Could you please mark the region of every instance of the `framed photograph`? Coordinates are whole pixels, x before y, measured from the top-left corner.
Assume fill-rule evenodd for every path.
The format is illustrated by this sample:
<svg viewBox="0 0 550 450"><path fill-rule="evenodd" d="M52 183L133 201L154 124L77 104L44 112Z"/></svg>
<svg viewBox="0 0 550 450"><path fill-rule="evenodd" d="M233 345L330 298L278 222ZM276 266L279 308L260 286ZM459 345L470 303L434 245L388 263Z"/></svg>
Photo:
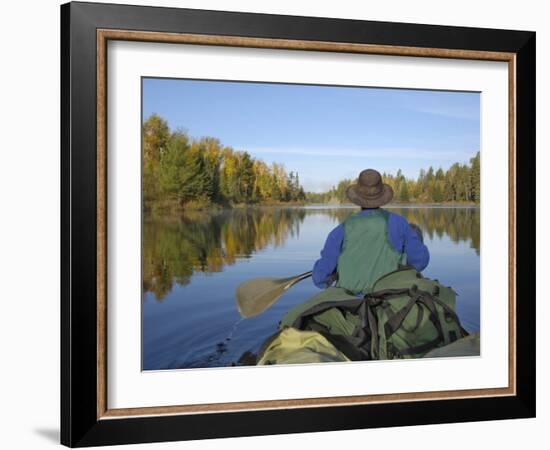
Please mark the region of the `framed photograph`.
<svg viewBox="0 0 550 450"><path fill-rule="evenodd" d="M535 32L72 2L61 6L61 162L62 240L61 357L61 442L70 447L535 417Z"/></svg>

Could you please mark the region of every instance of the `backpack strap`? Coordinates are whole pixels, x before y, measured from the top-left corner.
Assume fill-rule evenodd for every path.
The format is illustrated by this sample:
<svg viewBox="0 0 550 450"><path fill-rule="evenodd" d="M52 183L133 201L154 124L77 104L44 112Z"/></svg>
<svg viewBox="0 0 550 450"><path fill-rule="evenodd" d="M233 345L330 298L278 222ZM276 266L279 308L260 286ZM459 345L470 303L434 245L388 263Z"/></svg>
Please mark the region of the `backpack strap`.
<svg viewBox="0 0 550 450"><path fill-rule="evenodd" d="M400 310L389 318L387 322L384 325L384 330L387 338L391 337L402 325L407 315L409 314L413 307L421 296L416 285L414 285L406 292L410 297L409 302ZM416 329L419 325L420 321L422 317L420 315L417 319Z"/></svg>
<svg viewBox="0 0 550 450"><path fill-rule="evenodd" d="M446 316L449 316L460 325L460 329L462 337L468 336L469 334L460 324L460 320L457 315L455 311L446 304L440 300L437 296L433 296L433 300L444 309Z"/></svg>
<svg viewBox="0 0 550 450"><path fill-rule="evenodd" d="M328 332L320 330L317 330L317 332L327 339L334 347L343 353L346 357L352 361L359 361L370 360L371 358L370 351L362 345L357 345L352 341L355 339L345 336L332 334Z"/></svg>
<svg viewBox="0 0 550 450"><path fill-rule="evenodd" d="M446 336L444 330L443 320L436 307L436 304L443 309L445 317L449 317L457 323L460 327L462 338L468 334L460 325L460 321L456 313L436 296L429 292L418 290L418 286L414 285L411 288L403 290L390 290L375 292L364 297L369 304L369 309L370 313L368 319L371 324L372 343L374 349L378 349L379 340L375 331L378 327L376 320L376 316L372 310L373 307L378 306L382 300L391 301L392 297L391 292L399 296L405 293L411 297L405 306L388 318L384 326L384 333L388 341L394 333L402 327L405 319L411 311L415 304L423 305L429 311L429 318L437 331L437 337L433 340L418 346L400 350L395 349L390 349L392 354L399 356L412 355L423 353L436 347L442 342L449 343L459 339L455 332L450 333ZM415 326L408 332L414 332L419 326L424 316L423 307L419 307L418 313Z"/></svg>

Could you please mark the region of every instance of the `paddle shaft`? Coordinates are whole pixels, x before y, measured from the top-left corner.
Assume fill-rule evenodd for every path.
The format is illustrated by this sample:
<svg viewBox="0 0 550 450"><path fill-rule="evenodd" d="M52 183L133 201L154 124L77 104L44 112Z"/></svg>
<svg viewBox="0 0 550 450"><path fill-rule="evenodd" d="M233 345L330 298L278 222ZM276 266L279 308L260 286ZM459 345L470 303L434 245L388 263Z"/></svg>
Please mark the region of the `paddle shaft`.
<svg viewBox="0 0 550 450"><path fill-rule="evenodd" d="M285 287L284 290L288 289L294 285L295 284L311 276L312 276L312 271L308 271L295 277L294 276Z"/></svg>

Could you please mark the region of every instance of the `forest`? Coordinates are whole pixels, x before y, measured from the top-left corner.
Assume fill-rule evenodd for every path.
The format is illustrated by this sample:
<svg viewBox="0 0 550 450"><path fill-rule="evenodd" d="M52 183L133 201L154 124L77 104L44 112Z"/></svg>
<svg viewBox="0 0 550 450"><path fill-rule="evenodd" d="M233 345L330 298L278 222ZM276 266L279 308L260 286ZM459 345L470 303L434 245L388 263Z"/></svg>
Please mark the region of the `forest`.
<svg viewBox="0 0 550 450"><path fill-rule="evenodd" d="M287 172L283 164L277 163L268 164L244 151L240 151L224 145L214 137L191 138L183 129L170 130L167 121L157 114L153 114L144 121L142 129L143 149L143 169L142 182L144 210L202 209L212 207L232 207L241 205L290 204L316 203L331 204L349 203L345 195L346 188L356 180L344 179L328 191L320 193L306 192L302 186L297 172ZM394 203L465 203L478 204L480 200L480 157L479 152L466 164L455 163L445 171L441 168L435 170L431 166L426 170L422 169L416 179L406 178L400 169L395 175L384 173L382 179L394 189Z"/></svg>
<svg viewBox="0 0 550 450"><path fill-rule="evenodd" d="M383 181L391 186L394 192L393 203L420 203L424 204L437 203L461 203L480 204L480 155L478 151L475 156L470 159L469 164L454 163L446 172L441 167L436 170L430 166L427 170L421 169L417 179L407 179L399 168L396 175L382 173ZM319 193L306 193L306 200L310 203L334 204L349 203L345 194L347 187L356 180L344 179L327 192Z"/></svg>
<svg viewBox="0 0 550 450"><path fill-rule="evenodd" d="M305 192L299 181L299 175L294 172L287 173L283 165L275 163L268 165L261 160L253 158L247 151L238 151L221 144L219 140L211 137L193 139L183 130L171 131L166 121L158 115L153 114L143 123L143 175L142 182L144 210L178 208L199 209L211 206L232 206L244 204L268 204L299 202L305 202Z"/></svg>

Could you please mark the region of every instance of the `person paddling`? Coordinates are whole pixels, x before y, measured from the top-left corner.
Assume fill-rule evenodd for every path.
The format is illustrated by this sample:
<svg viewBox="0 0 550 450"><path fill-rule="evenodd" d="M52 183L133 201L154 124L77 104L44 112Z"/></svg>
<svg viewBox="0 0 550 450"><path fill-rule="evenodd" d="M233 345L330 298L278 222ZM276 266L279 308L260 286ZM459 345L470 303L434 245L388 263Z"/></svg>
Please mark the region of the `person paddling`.
<svg viewBox="0 0 550 450"><path fill-rule="evenodd" d="M330 232L321 253L321 258L314 263L313 271L287 278L257 278L241 283L236 290L236 301L238 310L242 317L252 317L261 313L273 305L285 291L297 283L311 276L315 285L323 290L304 303L297 305L286 314L281 323L288 326L303 311L319 303L336 299L347 300L370 293L376 281L403 266L410 266L420 273L429 263L429 251L423 243L421 232L415 225L409 224L404 217L387 211L381 208L393 199L393 189L388 185L383 183L380 175L376 170L368 169L361 172L357 184L351 186L346 190L347 197L362 208L358 213L350 215L345 221Z"/></svg>
<svg viewBox="0 0 550 450"><path fill-rule="evenodd" d="M375 282L381 277L405 265L413 267L419 272L425 269L430 259L429 251L422 241L421 236L407 221L404 217L381 208L393 199L393 189L387 184L383 183L380 173L372 169L366 169L360 173L357 183L349 186L346 193L348 199L361 207L361 211L351 215L329 233L319 259L314 264L312 278L315 285L321 289L328 288L336 281L335 287L344 289L356 295L364 295L370 292Z"/></svg>
<svg viewBox="0 0 550 450"><path fill-rule="evenodd" d="M401 216L387 211L380 207L392 201L393 189L383 182L380 173L370 168L360 173L357 183L350 186L346 192L347 197L361 208L329 233L319 259L314 264L313 271L285 279L255 279L242 284L237 290L237 303L242 317L251 317L267 309L290 287L311 275L316 286L323 289L305 302L296 304L285 313L278 325L278 331L263 343L256 358L256 365L396 359L423 357L436 348L448 346L468 335L455 311L457 293L451 288L424 276L420 272L428 265L430 256L419 229ZM473 336L467 345L463 341L453 350L445 350L437 355L479 355L479 336Z"/></svg>

